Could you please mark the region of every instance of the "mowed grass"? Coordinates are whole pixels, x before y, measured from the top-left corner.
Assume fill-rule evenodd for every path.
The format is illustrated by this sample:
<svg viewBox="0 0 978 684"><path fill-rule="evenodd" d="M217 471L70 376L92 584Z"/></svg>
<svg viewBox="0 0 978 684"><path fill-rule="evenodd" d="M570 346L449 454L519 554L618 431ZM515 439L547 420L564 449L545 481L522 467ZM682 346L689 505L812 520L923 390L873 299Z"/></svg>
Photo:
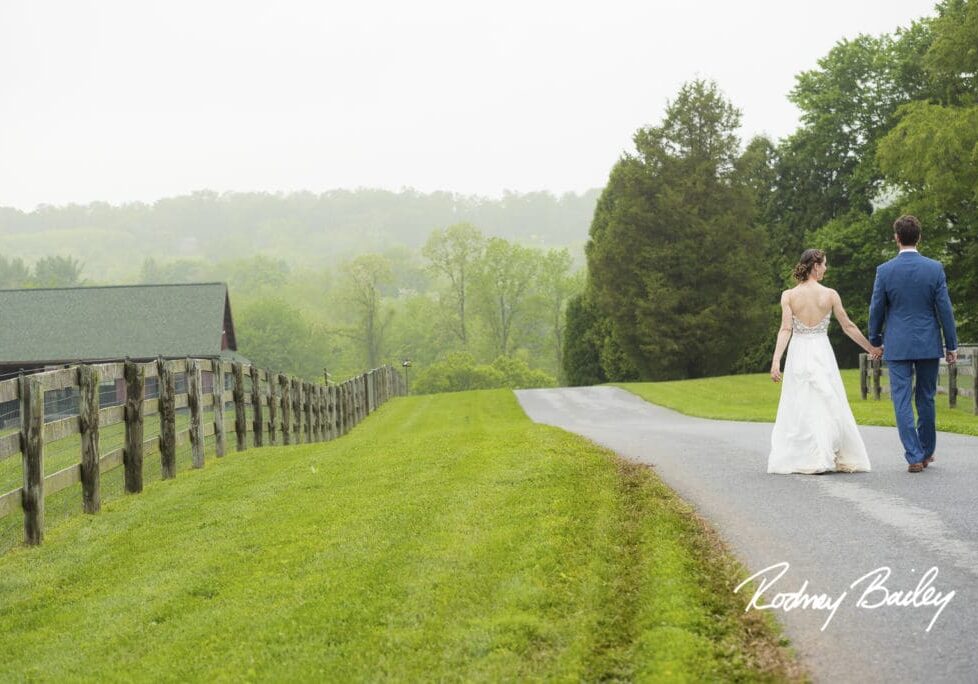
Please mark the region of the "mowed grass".
<svg viewBox="0 0 978 684"><path fill-rule="evenodd" d="M772 382L768 374L752 374L679 381L644 383L621 383L617 385L651 402L688 415L712 419L774 422L782 386ZM858 423L866 425L895 426L892 402L887 395L878 400L860 398L859 372L856 368L841 371L855 419ZM949 409L947 395L937 395L937 426L939 430L978 436L978 416L974 416L971 398L959 396L956 409Z"/></svg>
<svg viewBox="0 0 978 684"><path fill-rule="evenodd" d="M510 391L492 391L404 398L387 404L346 437L328 443L259 449L233 454L170 481L150 483L142 494L109 501L98 516L77 515L50 529L43 547L15 549L0 558L0 679L7 680L448 680L781 680L803 675L766 618L744 610L744 595L731 593L744 574L700 520L644 467L629 465L581 438L527 420Z"/></svg>

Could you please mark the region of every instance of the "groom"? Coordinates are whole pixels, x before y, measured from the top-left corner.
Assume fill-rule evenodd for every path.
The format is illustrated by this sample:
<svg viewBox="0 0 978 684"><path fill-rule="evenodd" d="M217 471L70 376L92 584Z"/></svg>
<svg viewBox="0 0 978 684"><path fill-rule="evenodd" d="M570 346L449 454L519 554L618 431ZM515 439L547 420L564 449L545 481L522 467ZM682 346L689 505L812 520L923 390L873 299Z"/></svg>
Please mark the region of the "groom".
<svg viewBox="0 0 978 684"><path fill-rule="evenodd" d="M911 473L919 473L932 461L936 443L935 412L935 399L940 359L943 355L949 364L957 361L956 329L943 266L939 262L920 255L916 249L921 236L921 225L915 216L904 215L894 222L895 241L899 247L899 255L878 267L869 312L869 342L875 346L883 346L890 379L890 389L899 433ZM916 427L911 406L911 392L914 397L918 417ZM916 376L916 386L912 393L914 372Z"/></svg>

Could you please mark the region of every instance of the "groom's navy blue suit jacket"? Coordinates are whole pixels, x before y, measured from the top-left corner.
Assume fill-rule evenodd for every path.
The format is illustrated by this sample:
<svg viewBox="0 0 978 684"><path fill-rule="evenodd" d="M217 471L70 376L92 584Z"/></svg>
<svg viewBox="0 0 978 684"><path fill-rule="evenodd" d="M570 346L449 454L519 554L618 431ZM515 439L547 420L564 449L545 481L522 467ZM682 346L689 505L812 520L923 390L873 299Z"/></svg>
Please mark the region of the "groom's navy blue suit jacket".
<svg viewBox="0 0 978 684"><path fill-rule="evenodd" d="M942 263L920 255L917 251L903 251L894 258L878 267L869 312L869 342L875 346L884 345L884 361L935 359L945 355L941 332L948 351L957 349L956 328Z"/></svg>

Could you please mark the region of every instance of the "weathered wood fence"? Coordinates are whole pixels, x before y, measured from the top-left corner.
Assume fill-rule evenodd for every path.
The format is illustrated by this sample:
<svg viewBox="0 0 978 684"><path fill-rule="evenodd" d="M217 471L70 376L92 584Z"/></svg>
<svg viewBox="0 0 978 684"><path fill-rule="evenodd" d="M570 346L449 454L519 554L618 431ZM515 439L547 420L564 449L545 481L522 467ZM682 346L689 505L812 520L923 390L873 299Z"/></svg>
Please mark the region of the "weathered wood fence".
<svg viewBox="0 0 978 684"><path fill-rule="evenodd" d="M0 403L20 401L20 430L0 436L0 462L20 454L23 468L23 486L0 495L0 518L14 512L19 504L23 511L25 543L39 545L44 538L44 499L79 482L82 488L82 508L87 514L100 512L100 475L121 466L124 470L124 490L136 494L143 489L143 453L158 446L162 479L176 477L176 448L189 442L192 468L203 468L205 438L213 437L215 455L222 458L229 449L224 410L233 410L234 448L239 451L252 447L318 442L341 437L390 398L406 393L402 376L391 365L371 370L338 384L321 385L250 366L216 359L193 358L139 363L131 361L76 366L0 381ZM80 461L50 474L44 475L45 445L80 434ZM60 392L70 388L78 392L78 415L45 420L45 392ZM99 387L102 382L125 380L125 404L100 408ZM124 445L105 453L100 452L99 429L124 423ZM144 440L144 424L154 414L159 420L159 436ZM146 380L155 378L156 396L147 399ZM202 378L209 373L212 391L204 393ZM209 408L214 419L204 421L204 408ZM184 417L178 430L177 413Z"/></svg>
<svg viewBox="0 0 978 684"><path fill-rule="evenodd" d="M970 398L973 413L978 416L978 346L962 344L959 348L958 361L954 364L947 364L943 358L940 363L938 386L938 393L947 394L950 408L956 408L960 397ZM877 401L884 395L889 395L890 387L886 363L880 360L872 360L864 353L859 356L860 380L860 390L863 400L871 397Z"/></svg>

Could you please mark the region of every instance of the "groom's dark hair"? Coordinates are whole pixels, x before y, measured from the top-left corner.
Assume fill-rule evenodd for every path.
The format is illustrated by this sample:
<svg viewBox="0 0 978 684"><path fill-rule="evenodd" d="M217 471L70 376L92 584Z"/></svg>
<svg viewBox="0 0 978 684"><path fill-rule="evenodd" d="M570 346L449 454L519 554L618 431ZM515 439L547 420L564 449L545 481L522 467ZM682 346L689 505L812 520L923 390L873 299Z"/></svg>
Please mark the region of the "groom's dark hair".
<svg viewBox="0 0 978 684"><path fill-rule="evenodd" d="M893 227L895 233L901 245L906 246L914 246L919 242L921 235L921 225L918 219L911 215L903 215L894 222Z"/></svg>

